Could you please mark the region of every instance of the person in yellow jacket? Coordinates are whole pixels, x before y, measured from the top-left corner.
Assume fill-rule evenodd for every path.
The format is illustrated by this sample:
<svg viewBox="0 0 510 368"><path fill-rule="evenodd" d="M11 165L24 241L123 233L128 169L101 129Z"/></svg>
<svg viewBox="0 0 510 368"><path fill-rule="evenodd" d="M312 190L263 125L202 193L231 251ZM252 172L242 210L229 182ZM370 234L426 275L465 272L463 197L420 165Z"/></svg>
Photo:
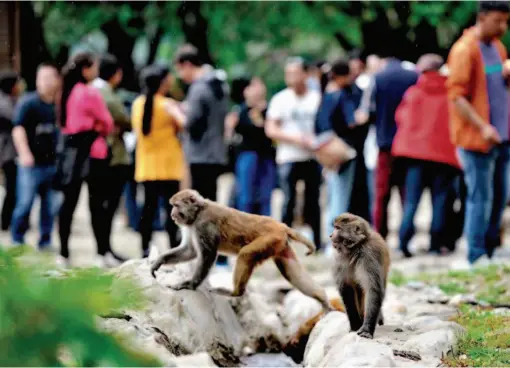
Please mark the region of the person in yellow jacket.
<svg viewBox="0 0 510 368"><path fill-rule="evenodd" d="M158 207L158 197L163 196L166 206L166 227L170 240L170 247L177 247L177 226L170 217L171 207L169 200L172 195L178 192L185 173L185 163L182 148L177 134L184 124L185 118L176 101L170 98L165 97L171 85L171 75L169 69L162 66L152 65L143 70L141 76L141 84L143 88L143 94L136 98L132 106L132 125L137 138L135 176L135 180L143 185L145 194L145 199L140 222L139 230L141 234L144 257L148 256L150 243L152 236L152 223Z"/></svg>

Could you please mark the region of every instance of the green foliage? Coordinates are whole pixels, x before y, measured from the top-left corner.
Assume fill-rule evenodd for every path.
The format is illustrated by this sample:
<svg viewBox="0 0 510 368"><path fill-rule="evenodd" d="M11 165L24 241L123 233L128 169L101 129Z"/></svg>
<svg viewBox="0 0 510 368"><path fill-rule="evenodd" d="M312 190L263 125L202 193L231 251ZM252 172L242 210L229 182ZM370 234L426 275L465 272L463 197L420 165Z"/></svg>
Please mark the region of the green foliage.
<svg viewBox="0 0 510 368"><path fill-rule="evenodd" d="M510 316L496 315L491 312L465 306L453 320L466 328L467 332L459 341L457 345L456 354L452 356L447 356L444 360L445 364L452 367L504 367L510 365L510 331L508 327L510 324Z"/></svg>
<svg viewBox="0 0 510 368"><path fill-rule="evenodd" d="M10 252L0 251L0 366L154 366L160 364L156 360L144 354L133 351L126 343L115 337L100 331L96 325L98 315L110 314L123 308L137 308L143 305L140 291L130 280L119 280L113 274L104 273L98 269L90 269L76 270L63 273L50 272L49 266L45 260L32 254L18 254L20 249ZM116 290L110 288L115 280Z"/></svg>

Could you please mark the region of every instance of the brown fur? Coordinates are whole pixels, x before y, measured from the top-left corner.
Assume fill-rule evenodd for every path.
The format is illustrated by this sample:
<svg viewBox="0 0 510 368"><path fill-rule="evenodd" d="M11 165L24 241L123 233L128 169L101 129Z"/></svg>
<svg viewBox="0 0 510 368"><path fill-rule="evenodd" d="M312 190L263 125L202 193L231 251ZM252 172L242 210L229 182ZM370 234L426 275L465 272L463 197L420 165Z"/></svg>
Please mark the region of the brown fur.
<svg viewBox="0 0 510 368"><path fill-rule="evenodd" d="M292 285L305 294L318 300L325 308L330 309L324 290L314 283L311 278L300 264L293 250L288 244L292 240L300 242L307 246L308 250L307 254L311 254L316 248L312 243L287 226L269 217L250 214L233 209L203 198L199 193L193 190L186 189L175 194L170 200L172 207L172 218L182 228L187 228L194 233L200 244L194 244L195 251L201 253L202 264L198 266L196 276L191 280L178 288L196 288L205 278L218 253L237 255L237 261L234 272L234 289L230 296L240 296L244 293L249 279L255 267L271 257L282 274ZM152 268L153 274L162 264L175 263L195 258L188 252L184 258L174 255L180 251L172 250L166 254L162 255ZM182 253L189 244L182 244L178 247ZM218 293L226 294L226 291L217 289Z"/></svg>
<svg viewBox="0 0 510 368"><path fill-rule="evenodd" d="M338 216L334 224L335 228L331 235L332 243L337 252L337 257L334 274L350 323L352 330L357 331L359 335L363 337L372 338L377 324L383 325L383 319L381 308L385 293L390 264L390 255L389 250L384 240L364 219L349 213Z"/></svg>

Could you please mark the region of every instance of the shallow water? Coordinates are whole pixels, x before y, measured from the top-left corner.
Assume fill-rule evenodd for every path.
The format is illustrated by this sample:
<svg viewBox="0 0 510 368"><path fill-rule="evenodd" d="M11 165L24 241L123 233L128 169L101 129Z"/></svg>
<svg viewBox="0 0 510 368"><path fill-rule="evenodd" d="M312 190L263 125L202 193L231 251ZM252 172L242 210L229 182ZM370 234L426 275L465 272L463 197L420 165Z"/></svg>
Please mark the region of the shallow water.
<svg viewBox="0 0 510 368"><path fill-rule="evenodd" d="M243 366L252 367L300 367L300 365L296 364L291 358L286 355L282 353L277 354L275 353L260 353L245 357L241 359Z"/></svg>

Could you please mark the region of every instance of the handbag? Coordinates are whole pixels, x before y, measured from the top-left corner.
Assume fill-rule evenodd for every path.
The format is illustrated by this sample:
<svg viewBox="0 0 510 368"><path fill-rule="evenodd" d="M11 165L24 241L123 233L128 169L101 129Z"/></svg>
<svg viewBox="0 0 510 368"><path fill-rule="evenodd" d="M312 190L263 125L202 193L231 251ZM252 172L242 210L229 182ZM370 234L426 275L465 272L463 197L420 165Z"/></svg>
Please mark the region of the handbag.
<svg viewBox="0 0 510 368"><path fill-rule="evenodd" d="M338 171L342 165L356 158L357 154L355 150L342 139L333 132L329 131L320 134L316 137L313 150L316 160L326 169L334 171Z"/></svg>

